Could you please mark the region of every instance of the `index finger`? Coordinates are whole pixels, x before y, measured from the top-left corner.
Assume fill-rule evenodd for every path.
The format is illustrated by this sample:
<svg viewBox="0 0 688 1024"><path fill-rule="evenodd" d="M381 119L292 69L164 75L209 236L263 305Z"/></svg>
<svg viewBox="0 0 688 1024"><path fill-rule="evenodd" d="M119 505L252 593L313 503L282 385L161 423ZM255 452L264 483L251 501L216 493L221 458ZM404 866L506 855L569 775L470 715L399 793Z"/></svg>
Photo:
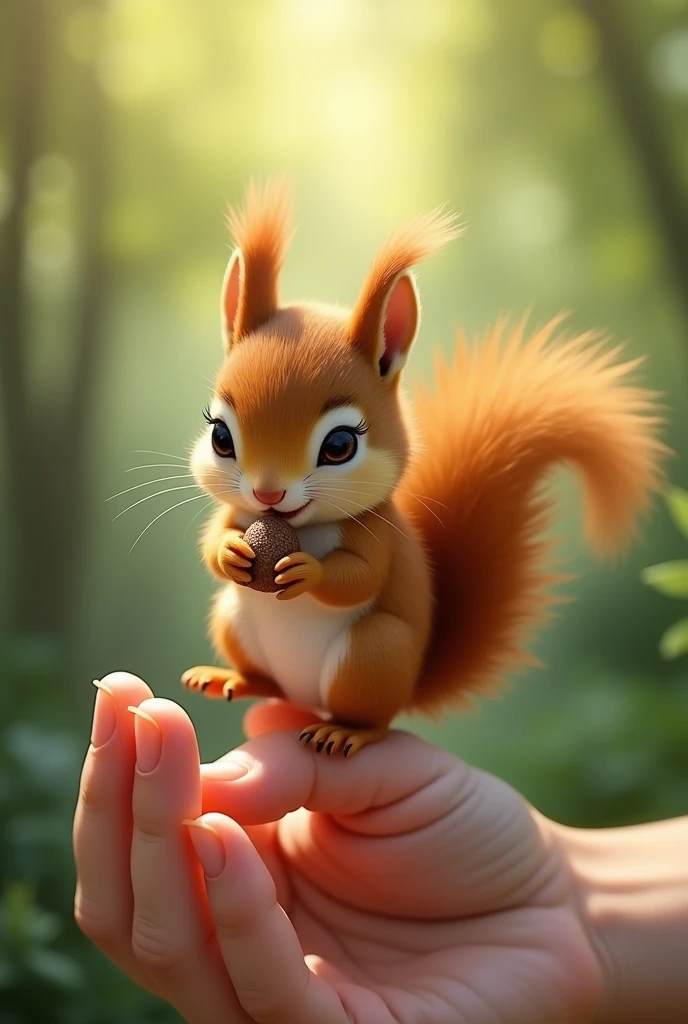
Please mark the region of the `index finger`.
<svg viewBox="0 0 688 1024"><path fill-rule="evenodd" d="M126 711L127 705L137 705L152 696L151 689L140 679L123 671L109 675L98 684L92 739L83 767L73 832L73 842L77 873L74 916L82 931L117 963L119 967L141 984L151 987L133 956L130 943L133 902L129 862L133 822L131 800L135 761L135 746L132 716Z"/></svg>

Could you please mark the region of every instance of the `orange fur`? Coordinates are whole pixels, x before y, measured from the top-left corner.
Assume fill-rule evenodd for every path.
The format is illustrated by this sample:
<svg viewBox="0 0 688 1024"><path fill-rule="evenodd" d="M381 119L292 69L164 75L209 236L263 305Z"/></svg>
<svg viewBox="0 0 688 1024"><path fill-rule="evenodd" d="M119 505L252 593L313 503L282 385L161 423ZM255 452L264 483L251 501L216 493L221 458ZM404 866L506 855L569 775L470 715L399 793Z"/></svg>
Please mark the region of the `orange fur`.
<svg viewBox="0 0 688 1024"><path fill-rule="evenodd" d="M227 218L231 233L242 254L242 287L233 332L233 340L238 341L264 323L278 308L278 279L290 237L291 201L290 193L285 179L275 179L262 188L252 184L248 187L243 206L238 209L230 209Z"/></svg>
<svg viewBox="0 0 688 1024"><path fill-rule="evenodd" d="M394 539L387 523L364 512L344 527L341 548L329 553L322 561L323 577L313 591L314 596L324 604L336 607L351 607L374 600L379 596L388 577ZM384 515L387 510L383 506L378 510Z"/></svg>
<svg viewBox="0 0 688 1024"><path fill-rule="evenodd" d="M545 567L550 544L542 538L552 510L542 488L554 463L570 463L583 479L588 539L603 552L613 550L627 537L662 481L656 395L633 384L631 374L640 361L619 361L619 352L594 333L554 341L561 317L526 338L523 322L510 332L500 323L475 350L460 336L452 363L438 362L434 388L418 393L415 408L417 435L397 383L404 356L414 337L420 309L409 268L457 235L454 218L436 212L413 221L389 240L375 261L351 313L313 305L278 306L278 276L287 242L289 201L283 184L249 190L243 210L230 220L239 249L225 279L226 355L215 385L217 411L233 423L242 449L226 459L214 457L208 431L199 438L192 462L197 480L222 503L203 536L203 557L210 570L224 581L237 605L216 603L210 625L216 648L241 674L218 670L215 689L231 684L248 694L278 685L322 700L335 721L325 729L306 731L305 738L354 751L380 737L400 710L434 711L496 683L501 674L527 660L522 640L554 601L547 588L560 578ZM231 588L249 578L243 529L264 510L251 505L251 488L265 480L283 496L305 549L277 563L279 594L254 597ZM329 410L342 407L364 415L359 463L324 468L311 450ZM202 665L191 677L197 685L212 670ZM307 543L324 544L318 555L308 551Z"/></svg>
<svg viewBox="0 0 688 1024"><path fill-rule="evenodd" d="M350 551L355 552L359 561L369 567L368 578L377 585L365 596L376 599L370 614L361 618L351 629L348 655L334 677L328 700L328 708L337 721L344 721L364 728L387 726L400 711L411 703L430 634L432 618L432 582L427 562L420 541L414 530L392 502L376 510L385 519L375 518L369 512L348 526L343 540L347 550L326 556L339 568ZM372 537L356 527L364 522L372 532ZM342 585L335 577L332 583ZM347 579L343 585L345 590L349 584Z"/></svg>
<svg viewBox="0 0 688 1024"><path fill-rule="evenodd" d="M499 323L481 346L471 350L460 336L452 364L438 362L433 389L417 395L416 411L426 456L413 461L402 486L442 502L431 507L442 523L429 510L401 493L399 501L423 536L435 573L435 612L432 638L413 706L428 711L494 684L502 673L528 660L519 643L525 630L541 621L550 602L545 589L558 578L543 567L549 544L541 539L552 508L540 489L554 463L570 463L579 471L584 487L587 538L601 551L611 551L632 533L637 516L647 508L650 494L660 486L659 458L666 450L657 437L656 395L633 385L629 375L638 362L614 362L619 349L606 350L598 336L587 334L554 344L552 338L560 322L558 317L524 341L522 324L508 335Z"/></svg>
<svg viewBox="0 0 688 1024"><path fill-rule="evenodd" d="M436 210L415 218L389 238L378 254L367 276L351 315L350 324L351 336L357 346L367 355L374 356L378 348L384 307L394 280L402 273L433 254L459 235L460 231L455 216Z"/></svg>

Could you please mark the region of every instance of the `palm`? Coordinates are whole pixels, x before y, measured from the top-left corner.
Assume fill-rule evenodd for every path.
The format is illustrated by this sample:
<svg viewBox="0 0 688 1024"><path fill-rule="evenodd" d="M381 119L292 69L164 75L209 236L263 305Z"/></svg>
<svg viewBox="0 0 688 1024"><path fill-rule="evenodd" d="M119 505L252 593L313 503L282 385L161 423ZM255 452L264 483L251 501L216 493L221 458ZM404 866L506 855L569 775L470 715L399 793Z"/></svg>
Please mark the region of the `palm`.
<svg viewBox="0 0 688 1024"><path fill-rule="evenodd" d="M456 1024L457 1020L475 1022L507 1021L511 1024L587 1020L583 1006L577 1012L571 1007L575 995L560 966L578 943L583 941L575 934L572 915L547 911L543 918L528 910L514 910L497 922L464 922L426 927L413 920L391 923L382 917L358 912L350 914L346 927L317 916L300 897L292 904L291 917L305 951L328 957L330 968L321 972L338 992L355 1022L373 1019L380 1024L410 1024L422 1021L437 1024ZM523 934L534 933L533 946L523 949ZM513 944L504 943L504 928L513 930ZM369 1016L374 1006L378 1015Z"/></svg>
<svg viewBox="0 0 688 1024"><path fill-rule="evenodd" d="M286 817L258 843L277 883L280 901L287 910L312 967L337 990L354 1021L406 1022L507 1021L515 1023L585 1020L590 1009L576 981L589 968L590 951L573 908L569 886L557 852L542 835L529 808L509 786L452 761L452 769L402 801L358 814L334 816L301 810Z"/></svg>

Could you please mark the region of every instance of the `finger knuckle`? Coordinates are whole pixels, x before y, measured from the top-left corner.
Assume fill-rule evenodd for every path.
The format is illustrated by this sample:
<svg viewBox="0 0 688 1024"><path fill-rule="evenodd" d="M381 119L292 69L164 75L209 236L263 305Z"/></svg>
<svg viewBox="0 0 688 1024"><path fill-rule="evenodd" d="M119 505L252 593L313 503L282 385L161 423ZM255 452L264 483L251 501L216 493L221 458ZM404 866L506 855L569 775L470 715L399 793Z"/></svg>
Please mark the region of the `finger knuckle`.
<svg viewBox="0 0 688 1024"><path fill-rule="evenodd" d="M170 928L146 912L137 910L133 919L131 944L134 955L139 963L154 974L173 974L179 971L189 959L191 952L189 944L182 935L175 935Z"/></svg>
<svg viewBox="0 0 688 1024"><path fill-rule="evenodd" d="M153 808L147 807L144 814L139 806L134 828L133 842L140 847L153 848L149 856L155 858L163 858L167 852L166 847L170 841L169 822L165 820L162 812L158 821L155 817Z"/></svg>
<svg viewBox="0 0 688 1024"><path fill-rule="evenodd" d="M231 904L226 904L216 907L215 919L218 938L234 941L243 939L254 930L259 922L266 920L276 913L282 913L277 900L277 890L272 876L266 875L259 888L250 892L238 891L233 894Z"/></svg>
<svg viewBox="0 0 688 1024"><path fill-rule="evenodd" d="M104 777L96 778L93 772L90 777L82 782L79 798L80 807L82 814L88 817L99 815L108 809L111 795L108 790Z"/></svg>
<svg viewBox="0 0 688 1024"><path fill-rule="evenodd" d="M302 1019L304 991L285 994L278 996L266 990L243 986L236 989L238 999L245 1011L260 1024L288 1024Z"/></svg>
<svg viewBox="0 0 688 1024"><path fill-rule="evenodd" d="M120 922L116 921L102 906L79 891L75 899L74 908L74 919L79 929L90 941L100 946L111 945L118 935Z"/></svg>

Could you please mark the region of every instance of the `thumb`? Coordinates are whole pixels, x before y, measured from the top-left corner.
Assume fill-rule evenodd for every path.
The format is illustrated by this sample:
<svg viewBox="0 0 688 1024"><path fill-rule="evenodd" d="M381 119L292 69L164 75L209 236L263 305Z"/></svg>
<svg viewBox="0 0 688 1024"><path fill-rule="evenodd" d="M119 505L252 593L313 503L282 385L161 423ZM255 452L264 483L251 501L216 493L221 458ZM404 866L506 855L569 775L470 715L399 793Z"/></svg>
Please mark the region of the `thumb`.
<svg viewBox="0 0 688 1024"><path fill-rule="evenodd" d="M243 731L247 739L252 739L265 733L282 730L301 731L316 721L316 716L313 711L306 708L293 705L282 699L270 699L254 702L246 711L243 721Z"/></svg>
<svg viewBox="0 0 688 1024"><path fill-rule="evenodd" d="M326 757L300 745L297 732L275 731L251 739L218 761L201 766L205 807L226 814L242 825L254 825L278 820L288 813L302 807L342 818L357 817L355 830L387 835L391 824L382 810L394 805L394 830L399 827L419 827L413 823L420 816L420 825L442 813L441 805L454 803L460 786L470 770L453 756L408 733L393 730L383 741L364 748L351 759ZM426 798L415 802L411 799L423 789Z"/></svg>

